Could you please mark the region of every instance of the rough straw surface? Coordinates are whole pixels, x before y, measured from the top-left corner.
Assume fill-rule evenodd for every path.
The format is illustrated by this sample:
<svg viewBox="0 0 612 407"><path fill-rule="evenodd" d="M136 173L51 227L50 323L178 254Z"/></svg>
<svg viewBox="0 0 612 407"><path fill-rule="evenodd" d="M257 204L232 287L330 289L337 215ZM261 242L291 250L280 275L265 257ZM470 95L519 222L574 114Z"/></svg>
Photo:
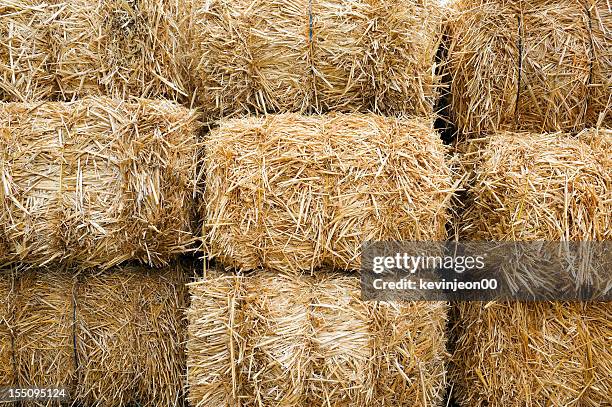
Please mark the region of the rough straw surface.
<svg viewBox="0 0 612 407"><path fill-rule="evenodd" d="M182 269L177 267L157 271L126 267L112 272L87 278L79 287L77 298L77 352L81 372L78 390L78 399L87 405L116 406L138 405L142 406L179 405L183 390L183 379L185 362L183 346L185 331L183 312L186 300L185 277Z"/></svg>
<svg viewBox="0 0 612 407"><path fill-rule="evenodd" d="M4 302L0 311L0 385L12 385L68 388L68 402L81 405L115 406L138 405L142 406L179 405L183 393L185 362L184 346L186 329L183 312L186 306L187 294L184 269L178 265L164 269L152 270L130 267L117 268L102 274L76 274L67 269L57 270L19 270L15 274L7 269L0 274L0 293ZM40 401L31 405L61 405L57 402ZM12 329L7 332L7 321Z"/></svg>
<svg viewBox="0 0 612 407"><path fill-rule="evenodd" d="M332 109L345 111L370 110L389 114L398 113L432 115L438 81L434 71L436 50L441 38L441 15L437 1L419 0L404 1L288 0L215 0L211 1L189 0L193 20L190 29L190 72L206 117L211 120L245 112L318 112Z"/></svg>
<svg viewBox="0 0 612 407"><path fill-rule="evenodd" d="M14 290L13 283L13 278L11 270L7 269L0 269L0 385L7 385L15 383L13 342L12 338L13 316L13 303L12 298Z"/></svg>
<svg viewBox="0 0 612 407"><path fill-rule="evenodd" d="M109 267L128 260L137 260L152 265L165 265L174 255L188 250L193 240L192 227L197 155L197 126L195 113L169 102L139 99L128 102L114 101L104 98L86 98L73 103L11 104L0 105L0 242L4 241L8 250L0 255L0 262L14 260L37 266L61 261L81 267Z"/></svg>
<svg viewBox="0 0 612 407"><path fill-rule="evenodd" d="M69 100L87 95L104 95L122 98L129 96L184 98L188 87L183 61L184 32L181 28L187 15L177 1L123 0L99 1L71 0L52 0L47 2L39 0L1 0L0 8L0 100L15 101Z"/></svg>
<svg viewBox="0 0 612 407"><path fill-rule="evenodd" d="M208 278L190 285L191 299L187 345L189 400L193 406L223 405L242 406L382 406L394 405L433 406L441 404L445 389L445 336L446 306L442 303L367 303L360 300L359 278L323 273L316 276L293 275L289 276L264 272L248 277L213 272Z"/></svg>
<svg viewBox="0 0 612 407"><path fill-rule="evenodd" d="M610 342L612 327L609 316L612 311L609 303L486 303L457 305L458 319L452 333L456 340L451 373L455 394L461 405L494 407L545 406L602 406L608 403L612 385L612 370ZM517 241L610 240L612 219L612 164L609 153L612 146L612 133L608 130L586 130L575 137L565 134L540 135L503 133L479 142L475 141L465 148L463 159L468 168L473 170L467 204L459 225L459 236L464 239ZM609 269L603 278L609 282Z"/></svg>
<svg viewBox="0 0 612 407"><path fill-rule="evenodd" d="M466 134L507 130L536 132L555 131L573 131L603 123L610 110L609 70L610 66L610 9L601 2L569 0L557 1L548 0L515 2L492 0L477 1L456 1L456 13L449 23L450 37L448 68L451 78L451 114L460 131Z"/></svg>
<svg viewBox="0 0 612 407"><path fill-rule="evenodd" d="M361 243L368 240L443 240L446 236L447 207L452 194L451 171L445 159L446 150L430 122L422 119L392 119L373 115L339 114L306 117L294 114L226 120L205 139L205 165L206 181L205 206L205 239L210 257L217 257L226 265L246 270L260 267L278 270L312 270L325 264L345 269L358 269Z"/></svg>

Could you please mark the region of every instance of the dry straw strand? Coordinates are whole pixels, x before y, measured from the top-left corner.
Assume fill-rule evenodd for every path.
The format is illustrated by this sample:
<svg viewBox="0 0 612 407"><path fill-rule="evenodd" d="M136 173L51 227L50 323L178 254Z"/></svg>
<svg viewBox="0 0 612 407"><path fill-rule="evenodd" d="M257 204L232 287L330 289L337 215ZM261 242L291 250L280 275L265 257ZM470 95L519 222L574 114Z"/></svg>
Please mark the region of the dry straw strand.
<svg viewBox="0 0 612 407"><path fill-rule="evenodd" d="M394 2L386 1L274 0L206 1L196 0L189 3L193 19L189 28L190 58L193 82L208 120L250 112L262 113L283 112L319 112L331 110L359 111L432 115L439 80L434 71L436 49L441 37L441 14L436 1L421 1Z"/></svg>
<svg viewBox="0 0 612 407"><path fill-rule="evenodd" d="M447 208L452 191L452 174L445 157L446 151L430 122L422 119L396 119L360 114L337 114L307 117L296 114L282 114L256 118L226 120L205 139L205 167L206 178L204 235L210 257L218 257L224 264L246 270L260 267L288 271L312 270L326 264L349 269L358 269L361 243L367 240L443 240L446 235Z"/></svg>
<svg viewBox="0 0 612 407"><path fill-rule="evenodd" d="M593 58L592 77L590 85L591 91L587 115L589 126L612 128L612 14L612 3L608 0L585 0L590 23L589 27L592 35L592 48Z"/></svg>
<svg viewBox="0 0 612 407"><path fill-rule="evenodd" d="M5 260L16 260L37 266L63 261L83 267L110 267L128 260L137 260L152 265L165 265L176 254L190 250L195 239L192 234L197 154L197 123L195 113L170 102L140 99L127 102L115 101L105 98L86 98L73 103L5 104L0 107L0 197L2 201L0 220L2 236L8 249Z"/></svg>
<svg viewBox="0 0 612 407"><path fill-rule="evenodd" d="M359 278L329 273L315 275L286 275L265 271L252 276L239 276L213 271L206 279L190 284L192 300L188 314L190 322L188 332L188 372L189 400L192 405L202 406L218 402L226 405L291 406L357 406L409 404L416 406L440 405L445 390L445 337L446 305L442 303L371 304L360 300Z"/></svg>

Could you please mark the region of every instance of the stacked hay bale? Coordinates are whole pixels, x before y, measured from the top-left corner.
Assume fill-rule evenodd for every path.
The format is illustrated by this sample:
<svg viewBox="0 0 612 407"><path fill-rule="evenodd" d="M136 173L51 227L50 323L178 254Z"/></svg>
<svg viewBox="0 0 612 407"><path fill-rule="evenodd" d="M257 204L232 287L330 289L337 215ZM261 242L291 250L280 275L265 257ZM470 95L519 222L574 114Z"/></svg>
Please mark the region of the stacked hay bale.
<svg viewBox="0 0 612 407"><path fill-rule="evenodd" d="M559 1L531 0L516 2L500 0L481 0L480 2L456 1L457 15L449 24L450 38L448 68L451 78L451 115L462 134L502 131L578 131L587 126L610 123L612 119L610 93L610 33L612 22L609 5L605 1L587 0L582 1L568 0Z"/></svg>
<svg viewBox="0 0 612 407"><path fill-rule="evenodd" d="M16 377L14 384L25 387L66 388L68 397L74 397L76 381L76 365L74 355L74 309L73 298L76 280L71 274L61 270L55 271L42 270L30 272L19 272L16 277L14 308L14 346ZM47 404L60 405L59 401Z"/></svg>
<svg viewBox="0 0 612 407"><path fill-rule="evenodd" d="M139 99L125 102L103 98L87 98L71 103L54 102L35 104L8 103L0 106L0 233L7 250L0 255L0 262L18 261L37 266L59 261L84 267L110 267L128 260L137 260L152 265L165 265L177 254L188 250L195 239L192 230L197 154L197 123L195 113L170 102Z"/></svg>
<svg viewBox="0 0 612 407"><path fill-rule="evenodd" d="M460 403L471 406L520 406L531 405L598 406L607 404L612 387L610 378L612 354L609 344L612 327L609 320L611 309L608 303L487 303L458 305L458 321L453 330L456 341L451 373L456 395ZM463 239L518 241L607 241L612 239L612 164L609 153L612 146L612 132L608 130L586 130L574 137L567 134L524 134L502 133L469 144L464 155L465 166L473 169L471 184L466 207L459 224L459 234ZM609 268L602 277L604 284L609 284ZM591 276L591 284L602 286L596 281Z"/></svg>
<svg viewBox="0 0 612 407"><path fill-rule="evenodd" d="M0 6L0 100L18 102L52 100L68 100L89 95L103 95L120 98L136 97L165 97L177 100L187 98L186 76L181 55L185 42L183 26L186 15L179 2L119 1L90 2L81 0L54 1L26 0L12 1L2 0Z"/></svg>
<svg viewBox="0 0 612 407"><path fill-rule="evenodd" d="M388 114L408 114L430 116L433 112L438 83L435 71L435 56L441 37L441 14L437 1L414 0L401 2L387 1L262 0L214 1L193 0L188 2L193 16L190 32L190 70L205 117L210 120L246 113L349 111L373 111Z"/></svg>
<svg viewBox="0 0 612 407"><path fill-rule="evenodd" d="M183 348L186 333L183 312L187 300L184 269L178 265L166 269L150 270L133 267L120 267L102 274L87 273L77 276L68 270L23 270L16 273L3 272L0 287L4 300L0 318L0 357L3 362L0 371L0 384L14 386L59 387L68 389L67 400L85 405L122 406L136 404L144 406L167 405L179 405L182 396L185 355ZM60 405L60 403L41 401L42 405Z"/></svg>
<svg viewBox="0 0 612 407"><path fill-rule="evenodd" d="M286 275L262 272L248 277L213 272L208 278L190 285L192 303L188 313L188 380L190 389L189 400L192 405L290 405L294 406L331 405L381 406L410 404L416 406L439 405L445 392L445 338L446 305L442 303L370 303L360 300L359 278L325 272L314 276Z"/></svg>
<svg viewBox="0 0 612 407"><path fill-rule="evenodd" d="M180 404L183 388L183 379L185 362L183 349L185 330L183 312L186 302L185 275L180 265L158 270L124 267L99 275L91 275L79 284L76 302L77 317L76 324L77 355L79 364L78 400L87 405L119 406L134 405L148 406Z"/></svg>
<svg viewBox="0 0 612 407"><path fill-rule="evenodd" d="M370 240L444 240L446 236L447 209L453 192L452 174L445 157L446 150L429 119L397 119L365 114L334 114L306 117L294 113L224 121L206 137L204 163L207 186L205 194L205 239L209 256L218 258L223 264L245 270L260 268L290 271L314 270L324 265L353 270L360 268L361 243Z"/></svg>

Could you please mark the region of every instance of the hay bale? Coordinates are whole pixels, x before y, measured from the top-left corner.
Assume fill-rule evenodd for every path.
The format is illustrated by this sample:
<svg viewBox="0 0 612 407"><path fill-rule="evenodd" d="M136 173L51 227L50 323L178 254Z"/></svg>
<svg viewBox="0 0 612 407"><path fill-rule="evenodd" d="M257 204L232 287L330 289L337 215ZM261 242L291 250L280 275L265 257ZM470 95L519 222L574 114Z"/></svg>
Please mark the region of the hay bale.
<svg viewBox="0 0 612 407"><path fill-rule="evenodd" d="M192 405L201 406L219 403L226 405L302 405L314 406L333 405L374 406L410 404L415 406L438 405L442 402L445 386L445 338L446 305L442 303L369 303L361 301L358 278L326 273L315 276L297 275L288 276L265 272L252 276L237 276L213 272L208 278L190 285L192 300L188 315L189 322L187 352L189 400Z"/></svg>
<svg viewBox="0 0 612 407"><path fill-rule="evenodd" d="M0 269L0 385L6 386L16 384L16 380L14 368L13 323L13 303L12 299L14 288L12 270L8 269Z"/></svg>
<svg viewBox="0 0 612 407"><path fill-rule="evenodd" d="M457 399L462 405L496 407L516 407L528 405L599 406L609 402L612 368L609 342L612 329L609 319L611 308L607 303L541 303L465 303L457 306L458 318L452 334L456 339L450 372ZM534 241L604 241L612 238L609 226L612 221L612 164L609 153L612 146L612 133L608 130L587 130L575 137L565 134L524 134L502 133L482 141L475 141L465 148L464 161L466 166L473 169L466 207L459 224L459 237L473 240ZM599 276L594 272L583 277L597 286L609 283L609 269Z"/></svg>
<svg viewBox="0 0 612 407"><path fill-rule="evenodd" d="M152 265L166 265L176 254L188 250L195 239L191 233L192 227L197 155L197 126L195 113L170 102L141 100L124 102L101 98L86 98L73 103L5 104L0 106L0 203L0 225L8 250L3 260L14 260L37 266L61 261L81 267L109 267L128 260L137 260Z"/></svg>
<svg viewBox="0 0 612 407"><path fill-rule="evenodd" d="M16 281L14 305L14 331L15 363L18 385L23 386L67 388L67 397L73 398L76 384L76 364L74 346L74 303L73 299L76 280L69 272L60 270L56 271L42 270L30 272L19 272ZM26 403L24 405L61 405L59 401L50 400Z"/></svg>
<svg viewBox="0 0 612 407"><path fill-rule="evenodd" d="M79 380L76 399L85 405L122 406L133 404L144 406L165 405L177 405L182 397L185 360L183 346L185 329L183 315L186 299L185 276L181 266L174 266L166 269L150 270L127 267L98 275L90 275L79 284L76 301L77 315L77 354L79 362Z"/></svg>
<svg viewBox="0 0 612 407"><path fill-rule="evenodd" d="M1 0L0 5L0 101L18 101L43 100L51 97L54 92L54 76L49 70L49 66L53 61L53 57L48 53L51 47L48 40L48 18L62 7L58 4L51 4L35 0Z"/></svg>
<svg viewBox="0 0 612 407"><path fill-rule="evenodd" d="M323 265L331 265L346 269L358 269L362 241L371 240L444 240L446 236L447 207L452 193L451 171L445 159L445 148L430 122L420 119L392 119L373 115L339 114L305 117L294 113L225 121L208 135L205 142L206 206L203 217L206 221L204 234L208 253L225 264L245 270L261 267L279 270L312 270Z"/></svg>
<svg viewBox="0 0 612 407"><path fill-rule="evenodd" d="M437 2L417 0L400 2L392 1L310 1L216 0L212 1L192 0L190 4L193 21L190 30L190 69L206 118L210 120L243 113L302 112L337 110L432 115L438 80L434 72L436 50L441 37L441 15Z"/></svg>
<svg viewBox="0 0 612 407"><path fill-rule="evenodd" d="M592 126L612 128L612 87L612 4L606 0L586 0L587 11L590 23L589 27L592 35L593 63L592 70L592 78L590 86L592 90L587 111L587 120L589 125Z"/></svg>
<svg viewBox="0 0 612 407"><path fill-rule="evenodd" d="M609 303L580 304L576 303L517 303L464 304L458 307L461 327L455 327L455 333L458 337L451 372L451 379L454 383L455 394L461 405L495 407L500 406L515 407L528 405L597 406L607 405L611 389L612 355L609 344L612 327L609 316L612 311Z"/></svg>
<svg viewBox="0 0 612 407"><path fill-rule="evenodd" d="M553 1L546 0L536 1L510 2L494 0L457 1L458 14L449 24L450 36L448 67L452 79L451 116L463 134L502 131L577 131L588 125L586 112L590 109L596 117L602 107L600 102L593 104L590 99L601 100L601 78L591 75L598 62L606 65L604 58L594 54L593 44L601 46L602 41L592 41L596 37L586 5L575 0Z"/></svg>

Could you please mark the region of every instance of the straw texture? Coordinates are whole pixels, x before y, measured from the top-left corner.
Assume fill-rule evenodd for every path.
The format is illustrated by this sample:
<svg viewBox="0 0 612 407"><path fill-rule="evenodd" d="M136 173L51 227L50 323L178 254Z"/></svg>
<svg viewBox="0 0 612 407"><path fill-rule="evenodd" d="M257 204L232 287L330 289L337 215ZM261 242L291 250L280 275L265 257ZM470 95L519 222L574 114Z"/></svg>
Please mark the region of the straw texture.
<svg viewBox="0 0 612 407"><path fill-rule="evenodd" d="M589 7L590 0L584 2L573 0L554 1L548 0L514 2L490 0L456 2L457 13L449 22L450 38L448 68L451 78L451 116L461 132L465 134L508 130L537 132L554 131L578 131L587 126L596 126L598 117L609 110L609 56L609 10L601 11L603 5Z"/></svg>
<svg viewBox="0 0 612 407"><path fill-rule="evenodd" d="M14 364L13 341L12 331L13 327L13 303L12 298L14 289L12 271L9 269L0 269L0 385L9 385L15 383Z"/></svg>
<svg viewBox="0 0 612 407"><path fill-rule="evenodd" d="M192 227L197 155L197 125L195 113L169 102L139 99L128 102L115 101L104 98L86 98L73 103L5 104L0 106L0 231L8 249L1 261L15 260L38 266L61 261L81 267L108 267L133 259L155 266L164 265L176 254L188 250L193 241Z"/></svg>
<svg viewBox="0 0 612 407"><path fill-rule="evenodd" d="M73 396L76 382L76 367L74 355L74 315L73 298L76 279L64 271L45 271L18 273L14 308L15 352L17 380L13 383L22 386L51 387L66 388L69 396ZM25 402L24 405L62 405L58 400L40 400L35 402Z"/></svg>
<svg viewBox="0 0 612 407"><path fill-rule="evenodd" d="M193 19L190 29L190 71L206 118L212 120L241 113L300 112L319 112L333 110L432 115L439 81L434 72L436 50L441 38L441 14L437 1L417 0L406 1L284 0L265 1L261 0L215 1L190 0Z"/></svg>
<svg viewBox="0 0 612 407"><path fill-rule="evenodd" d="M205 170L206 175L205 212L202 216L206 221L204 234L209 256L218 258L226 265L246 270L260 267L286 271L312 270L324 264L346 269L358 269L361 243L368 240L443 240L446 236L447 207L452 194L451 171L445 159L446 150L430 122L420 119L392 119L373 115L339 114L305 117L293 113L225 121L205 139Z"/></svg>
<svg viewBox="0 0 612 407"><path fill-rule="evenodd" d="M590 102L588 106L587 116L589 125L598 127L603 126L608 128L612 128L612 19L612 3L608 0L585 0L590 23L590 28L592 35L592 46L594 63L592 69L592 73Z"/></svg>
<svg viewBox="0 0 612 407"><path fill-rule="evenodd" d="M452 334L456 340L451 373L455 394L461 405L494 407L545 406L602 406L609 402L612 372L610 341L612 330L609 316L612 309L609 303L542 303L514 303L462 304L457 306L458 318ZM471 175L467 203L459 224L459 236L464 239L518 241L598 241L611 240L612 188L612 164L609 153L612 146L612 133L608 130L585 130L575 137L565 134L524 134L504 133L465 145L463 159ZM609 270L604 270L600 276L596 270L588 269L578 280L595 284L609 284Z"/></svg>
<svg viewBox="0 0 612 407"><path fill-rule="evenodd" d="M397 405L427 406L440 405L444 394L445 380L445 336L446 306L442 303L367 303L360 300L359 278L323 273L316 276L294 275L290 276L265 272L249 277L212 272L208 278L190 285L192 301L188 314L189 323L187 343L189 400L195 407L215 404L241 406L374 406Z"/></svg>
<svg viewBox="0 0 612 407"><path fill-rule="evenodd" d="M184 367L184 352L183 348L185 327L183 318L186 296L184 273L178 266L155 271L128 267L99 275L92 275L79 285L77 297L77 352L80 365L80 376L77 399L87 405L94 404L101 406L123 406L134 404L142 406L177 405L182 394Z"/></svg>
<svg viewBox="0 0 612 407"><path fill-rule="evenodd" d="M139 0L129 1L114 0L110 1L56 0L45 2L38 0L2 0L0 4L0 88L0 100L20 102L48 100L68 100L89 95L105 95L120 98L131 96L146 97L165 97L173 99L186 99L187 86L183 60L185 37L181 28L187 15L181 12L180 2Z"/></svg>

